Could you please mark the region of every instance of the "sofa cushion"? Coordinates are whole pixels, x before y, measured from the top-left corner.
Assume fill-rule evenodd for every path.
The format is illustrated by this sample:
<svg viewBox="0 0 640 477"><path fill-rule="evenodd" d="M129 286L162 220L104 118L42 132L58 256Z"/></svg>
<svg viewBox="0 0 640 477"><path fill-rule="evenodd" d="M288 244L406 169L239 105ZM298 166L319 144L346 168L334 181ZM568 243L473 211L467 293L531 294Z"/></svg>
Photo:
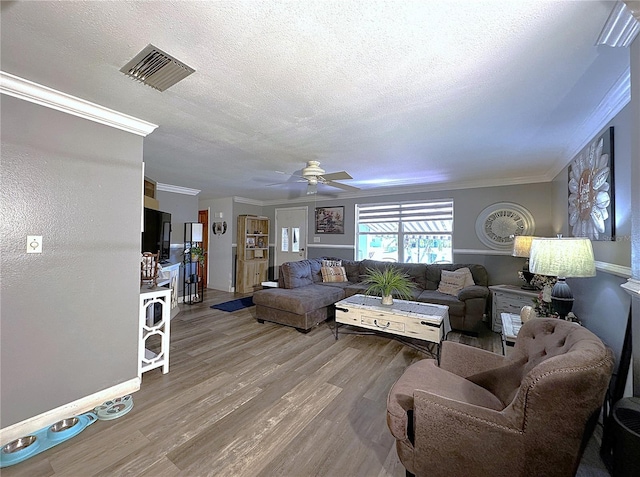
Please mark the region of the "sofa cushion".
<svg viewBox="0 0 640 477"><path fill-rule="evenodd" d="M445 305L449 306L449 315L464 316L465 312L465 303L460 301L454 296L441 293L436 290L423 290L416 300L421 302Z"/></svg>
<svg viewBox="0 0 640 477"><path fill-rule="evenodd" d="M437 290L441 275L441 270L455 271L461 268L469 268L473 277L473 279L476 285L484 286L488 286L488 275L484 266L477 264L431 264L426 266L426 285L424 288L428 290Z"/></svg>
<svg viewBox="0 0 640 477"><path fill-rule="evenodd" d="M311 275L313 283L322 283L323 279L322 278L321 270L322 264L322 259L308 259L311 270Z"/></svg>
<svg viewBox="0 0 640 477"><path fill-rule="evenodd" d="M462 377L438 367L436 361L432 359L424 359L410 365L392 387L388 395L387 408L390 417L399 419L399 424L403 424L401 420L406 419L406 412L413 409L414 391L418 389L426 389L433 390L433 393L446 398L470 403L478 406L500 411L505 407L498 398L486 389Z"/></svg>
<svg viewBox="0 0 640 477"><path fill-rule="evenodd" d="M360 281L360 274L359 270L360 266L360 261L346 260L342 260L342 266L345 268L347 276L349 282L355 283Z"/></svg>
<svg viewBox="0 0 640 477"><path fill-rule="evenodd" d="M318 284L313 284L305 286L289 289L273 288L261 290L254 293L253 298L254 304L302 315L333 304L343 299L345 294L342 288L329 286Z"/></svg>
<svg viewBox="0 0 640 477"><path fill-rule="evenodd" d="M345 268L341 266L322 266L321 269L322 279L323 283L332 282L346 282L348 281Z"/></svg>
<svg viewBox="0 0 640 477"><path fill-rule="evenodd" d="M465 281L464 286L466 289L466 287L475 285L475 283L473 279L473 275L468 267L464 267L456 270L454 273L461 273L465 275Z"/></svg>
<svg viewBox="0 0 640 477"><path fill-rule="evenodd" d="M286 262L280 267L283 275L285 289L291 289L313 284L313 279L312 279L310 262L306 260L294 262Z"/></svg>
<svg viewBox="0 0 640 477"><path fill-rule="evenodd" d="M450 295L457 296L460 291L464 287L467 277L465 273L460 272L456 271L441 270L441 279L438 288L438 292Z"/></svg>

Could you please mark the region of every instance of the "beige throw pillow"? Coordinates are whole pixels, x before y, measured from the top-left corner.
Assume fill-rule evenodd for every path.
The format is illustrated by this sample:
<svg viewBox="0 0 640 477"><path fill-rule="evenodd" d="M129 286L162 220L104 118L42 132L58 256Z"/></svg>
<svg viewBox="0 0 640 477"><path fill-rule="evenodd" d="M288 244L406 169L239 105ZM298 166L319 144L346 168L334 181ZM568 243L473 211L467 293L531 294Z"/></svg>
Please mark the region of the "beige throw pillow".
<svg viewBox="0 0 640 477"><path fill-rule="evenodd" d="M464 268L457 269L456 272L463 273L465 276L465 281L464 286L466 289L466 287L475 285L472 274L469 268L468 267L464 267Z"/></svg>
<svg viewBox="0 0 640 477"><path fill-rule="evenodd" d="M323 267L338 267L342 266L342 261L340 260L333 260L323 259L321 265Z"/></svg>
<svg viewBox="0 0 640 477"><path fill-rule="evenodd" d="M439 284L438 290L439 292L455 296L463 289L466 278L465 273L454 272L443 270L441 272L441 280Z"/></svg>
<svg viewBox="0 0 640 477"><path fill-rule="evenodd" d="M322 277L323 282L346 282L348 281L345 268L340 266L335 266L333 267L321 267L321 271Z"/></svg>

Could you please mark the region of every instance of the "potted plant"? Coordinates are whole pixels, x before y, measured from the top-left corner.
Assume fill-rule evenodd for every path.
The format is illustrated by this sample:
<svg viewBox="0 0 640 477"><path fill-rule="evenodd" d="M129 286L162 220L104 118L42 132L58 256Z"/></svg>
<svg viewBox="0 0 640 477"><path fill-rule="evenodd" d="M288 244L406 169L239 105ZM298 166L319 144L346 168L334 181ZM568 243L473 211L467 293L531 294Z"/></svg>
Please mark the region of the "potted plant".
<svg viewBox="0 0 640 477"><path fill-rule="evenodd" d="M198 261L201 265L205 263L204 262L205 257L203 248L199 246L193 246L185 251L185 262L188 261L187 257L187 253L189 253L191 262Z"/></svg>
<svg viewBox="0 0 640 477"><path fill-rule="evenodd" d="M395 294L398 298L405 299L410 299L412 290L415 286L406 273L394 266L390 266L383 269L368 269L363 283L369 286L365 292L368 295L373 295L382 296L382 305L389 305L393 303L393 295Z"/></svg>

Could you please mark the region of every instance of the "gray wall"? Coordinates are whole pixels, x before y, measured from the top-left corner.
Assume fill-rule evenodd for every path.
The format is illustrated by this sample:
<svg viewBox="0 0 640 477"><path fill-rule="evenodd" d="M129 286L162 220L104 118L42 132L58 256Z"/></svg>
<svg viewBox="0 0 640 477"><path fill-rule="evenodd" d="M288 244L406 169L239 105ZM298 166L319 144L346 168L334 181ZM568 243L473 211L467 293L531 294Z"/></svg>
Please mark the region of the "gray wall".
<svg viewBox="0 0 640 477"><path fill-rule="evenodd" d="M621 352L629 310L631 297L619 286L627 281L625 277L598 270L595 278L567 279L574 295L574 312L582 321L585 326L599 336L615 353L617 366ZM614 141L616 232L617 239L613 241L592 241L596 261L627 267L631 267L631 200L632 182L630 173L631 167L631 144L632 138L631 109L628 104L596 137L600 136L610 126L614 126ZM553 200L555 204L553 218L554 233L561 233L565 236L569 236L568 212L568 166L553 181Z"/></svg>
<svg viewBox="0 0 640 477"><path fill-rule="evenodd" d="M232 245L236 239L234 234L236 219L233 214L233 202L231 198L225 198L223 199L200 200L199 207L202 210L209 209L209 236L208 263L209 269L207 287L210 288L231 292L235 282L233 271L233 264L230 255L233 250ZM227 229L226 233L219 235L215 235L212 230L213 223L222 221L227 222ZM223 214L221 219L215 214Z"/></svg>
<svg viewBox="0 0 640 477"><path fill-rule="evenodd" d="M488 249L478 238L475 231L476 218L484 208L498 202L514 202L527 208L534 215L535 225L535 233L542 236L552 235L552 218L550 212L553 204L551 195L552 187L551 183L539 183L511 186L478 188L444 191L364 197L352 199L319 200L294 204L298 206L308 206L310 215L308 235L309 249L308 257L333 256L345 259L353 259L355 255L355 204L379 203L397 201L411 201L450 198L454 199L454 261L460 263L479 263L487 266L491 284L520 283L517 272L522 269L525 260ZM345 206L345 233L337 235L315 235L313 214L316 207L329 207L332 206ZM285 204L265 206L262 212L274 222L275 209L289 206ZM314 238L320 238L321 243L314 243Z"/></svg>
<svg viewBox="0 0 640 477"><path fill-rule="evenodd" d="M142 206L142 154L144 138L4 95L0 95L2 159L1 197L2 257L0 356L2 383L0 394L2 409L0 426L3 428L134 378L137 374L140 235ZM25 254L27 234L43 236L43 254Z"/></svg>
<svg viewBox="0 0 640 477"><path fill-rule="evenodd" d="M171 256L170 260L173 264L181 262L183 258L184 242L184 224L191 222L198 222L198 200L197 196L188 195L164 191L158 191L156 197L159 203L159 210L166 212L171 214L171 222L172 226L171 237Z"/></svg>

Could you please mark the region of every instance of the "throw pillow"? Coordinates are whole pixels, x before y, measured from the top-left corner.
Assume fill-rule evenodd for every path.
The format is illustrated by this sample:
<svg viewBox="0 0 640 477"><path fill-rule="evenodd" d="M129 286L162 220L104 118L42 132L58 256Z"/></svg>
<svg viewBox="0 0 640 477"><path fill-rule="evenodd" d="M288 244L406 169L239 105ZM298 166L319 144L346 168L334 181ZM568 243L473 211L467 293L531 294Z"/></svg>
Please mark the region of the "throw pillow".
<svg viewBox="0 0 640 477"><path fill-rule="evenodd" d="M453 272L445 270L441 270L441 279L438 288L439 292L455 296L464 288L465 278L466 280L464 273Z"/></svg>
<svg viewBox="0 0 640 477"><path fill-rule="evenodd" d="M342 261L340 260L335 260L323 259L322 262L322 267L341 267L342 265Z"/></svg>
<svg viewBox="0 0 640 477"><path fill-rule="evenodd" d="M465 276L465 280L464 287L472 286L476 284L475 283L471 272L469 268L468 267L464 267L464 268L457 269L456 272L463 273Z"/></svg>
<svg viewBox="0 0 640 477"><path fill-rule="evenodd" d="M346 282L348 281L345 268L340 266L336 266L332 267L322 267L321 270L323 282Z"/></svg>

